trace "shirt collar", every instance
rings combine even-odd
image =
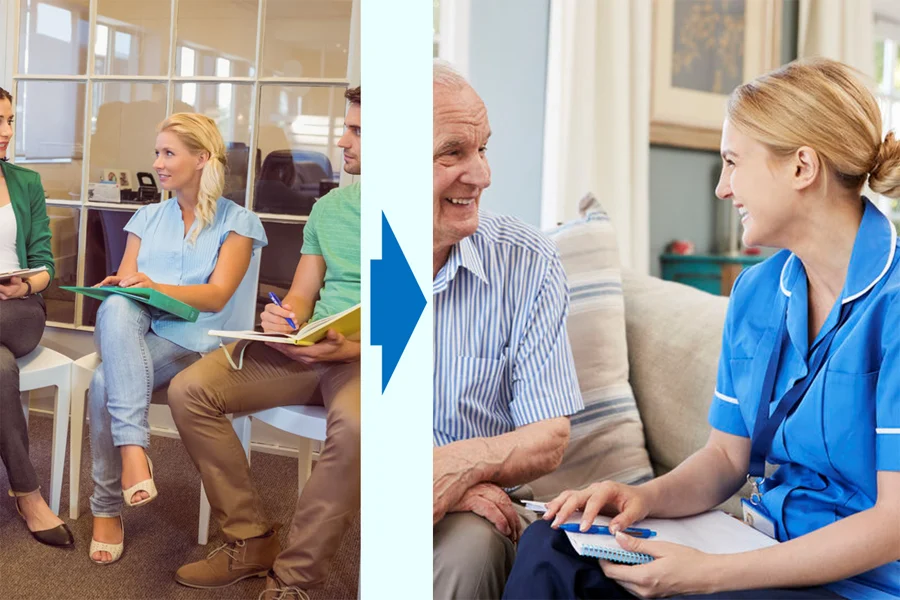
[[[468,236],[452,246],[446,262],[439,272],[433,283],[433,293],[438,293],[444,290],[456,276],[460,268],[465,268],[484,283],[488,283],[484,270],[482,259],[472,239]]]
[[[863,196],[864,212],[854,244],[841,298],[842,305],[851,302],[863,296],[877,284],[886,274],[894,260],[897,241],[897,232],[894,224],[870,201]],[[792,253],[785,262],[780,277],[780,290],[789,298],[792,288],[799,281],[806,285],[806,277],[797,278],[803,266]]]

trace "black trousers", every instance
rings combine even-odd
[[[45,304],[39,294],[20,299],[0,300],[0,456],[8,474],[10,487],[13,492],[28,493],[39,489],[39,484],[29,454],[28,430],[20,399],[19,384],[19,371],[15,359],[27,354],[37,347],[43,334],[46,318]]]

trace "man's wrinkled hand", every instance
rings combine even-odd
[[[437,524],[460,500],[469,489],[479,482],[478,476],[473,472],[474,466],[461,453],[457,452],[455,443],[434,448],[433,453],[433,524]]]
[[[509,496],[498,485],[484,482],[469,488],[455,506],[447,512],[472,512],[488,520],[504,535],[514,542],[518,541],[521,534],[521,522],[518,514]]]

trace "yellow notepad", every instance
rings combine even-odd
[[[240,339],[277,343],[291,344],[301,346],[310,346],[321,340],[326,336],[329,329],[334,329],[346,337],[360,332],[361,324],[361,304],[357,304],[349,309],[328,317],[309,323],[294,333],[264,333],[253,331],[232,331],[210,330],[209,335],[223,338]]]

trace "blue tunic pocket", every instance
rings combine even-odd
[[[874,442],[876,390],[879,372],[859,373],[849,373],[827,369],[825,373],[822,406],[823,433],[826,453],[832,467],[846,483],[866,489],[867,485],[875,485],[875,446]]]

